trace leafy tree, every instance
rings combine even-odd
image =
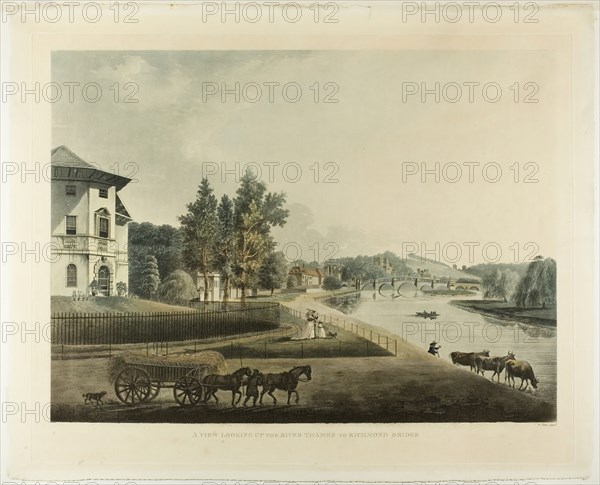
[[[356,278],[360,278],[364,280],[367,280],[379,278],[386,276],[384,269],[373,263],[373,257],[363,255],[361,256],[341,258],[339,260],[342,266],[342,280],[347,281],[351,281]]]
[[[260,268],[258,275],[259,286],[264,289],[271,290],[271,295],[273,295],[274,289],[282,287],[287,281],[288,272],[285,258],[282,252],[271,252],[268,256]]]
[[[511,270],[516,272],[520,277],[524,276],[527,270],[528,263],[483,263],[468,267],[465,271],[467,273],[481,277],[481,278],[488,273],[496,269],[505,270]]]
[[[557,274],[556,261],[551,258],[545,258],[538,256],[529,265],[526,273],[519,282],[515,294],[515,301],[517,306],[522,307],[529,307],[542,305],[545,308],[547,304],[555,305],[556,301],[556,280]]]
[[[217,227],[216,244],[218,251],[216,252],[215,261],[216,269],[220,272],[223,282],[223,302],[227,302],[230,297],[231,280],[234,274],[234,244],[235,240],[234,225],[234,216],[233,203],[227,195],[223,195],[217,208],[217,215],[218,223]]]
[[[484,298],[499,298],[506,302],[511,299],[515,291],[515,289],[519,280],[519,275],[515,271],[508,269],[499,269],[497,268],[483,275],[482,281],[484,288]]]
[[[192,299],[196,297],[196,288],[192,277],[186,272],[182,270],[176,270],[169,275],[160,285],[158,289],[158,295],[160,300],[170,304],[185,305]]]
[[[215,266],[216,239],[218,230],[217,207],[217,200],[207,178],[203,178],[199,187],[195,201],[187,205],[188,213],[179,217],[183,233],[183,260],[186,267],[194,274],[198,272],[202,274],[204,279],[204,300],[208,305],[209,293],[209,273],[213,271]]]
[[[331,291],[341,288],[341,282],[337,277],[333,276],[328,276],[324,278],[322,286],[324,290]]]
[[[478,283],[481,281],[475,278],[461,277],[463,278],[458,278],[456,281],[456,283]],[[503,270],[502,273],[503,274],[504,274]],[[517,277],[518,279],[518,274]]]
[[[274,249],[274,244],[271,234],[271,229],[276,226],[282,227],[286,221],[289,211],[284,209],[285,197],[284,193],[267,193],[266,184],[255,177],[250,170],[241,177],[241,184],[237,191],[234,206],[235,253],[237,279],[241,289],[241,302],[245,303],[246,293],[246,288],[252,287],[252,278],[256,277],[258,270],[268,255]]]
[[[286,286],[286,288],[290,289],[291,288],[295,288],[297,284],[297,281],[295,277],[291,275],[289,275],[287,279]]]
[[[145,259],[144,266],[142,272],[142,283],[141,288],[142,296],[152,299],[159,286],[160,280],[157,261],[155,257],[149,254]]]
[[[129,267],[129,292],[136,294],[142,294],[142,275],[146,256],[151,255],[156,256],[160,277],[164,278],[172,272],[183,267],[181,259],[182,253],[182,235],[181,230],[167,224],[158,226],[148,222],[138,223],[133,222],[128,225],[128,246],[127,244]]]
[[[126,295],[127,293],[127,284],[124,282],[121,281],[116,284],[116,286],[117,294],[120,296]]]

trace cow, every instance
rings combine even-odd
[[[489,350],[484,350],[481,352],[472,352],[468,353],[455,351],[450,354],[450,357],[454,365],[469,366],[472,372],[475,368],[475,361],[476,357],[489,357]]]
[[[505,368],[506,362],[510,360],[515,360],[515,355],[510,351],[508,351],[507,355],[503,357],[484,357],[478,356],[475,358],[475,362],[476,372],[484,376],[484,371],[488,370],[493,371],[492,380],[493,381],[495,376],[498,375],[498,384],[500,381],[500,375]],[[505,372],[505,382],[507,379],[507,375]]]
[[[525,381],[525,391],[528,387],[530,381],[532,386],[535,390],[540,381],[535,377],[532,367],[527,361],[509,360],[506,364],[506,376],[510,387],[512,380],[512,386],[514,389],[515,381],[515,377],[521,378],[521,384],[519,388],[520,391]]]

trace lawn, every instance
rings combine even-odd
[[[136,298],[132,298],[116,296],[104,297],[99,296],[91,297],[87,300],[74,301],[71,297],[61,296],[51,296],[51,312],[80,313],[101,313],[112,312],[116,313],[139,312],[171,312],[194,311],[191,307],[171,305],[159,302]]]

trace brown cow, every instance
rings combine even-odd
[[[478,356],[475,360],[476,372],[479,374],[484,375],[484,370],[489,370],[493,371],[492,380],[493,381],[495,376],[498,375],[498,384],[500,381],[500,375],[505,368],[506,362],[510,360],[515,360],[515,355],[510,350],[505,357],[482,357]],[[507,375],[505,372],[505,382],[507,379]]]
[[[456,351],[451,353],[450,356],[454,365],[469,366],[472,372],[475,368],[475,359],[478,357],[489,357],[489,350],[484,350],[481,352],[473,352],[469,353]]]
[[[509,360],[506,364],[506,375],[508,379],[509,387],[512,380],[512,386],[514,389],[515,381],[515,377],[521,378],[521,384],[519,388],[520,391],[525,381],[526,386],[524,390],[528,389],[529,381],[535,390],[539,382],[535,377],[532,367],[527,361]]]

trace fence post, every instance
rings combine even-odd
[[[397,341],[395,338],[395,356],[397,356]]]
[[[374,331],[370,330],[370,338],[371,342],[373,338],[373,332]]]
[[[64,344],[62,344],[61,347],[61,359],[64,360]]]
[[[389,350],[389,338],[390,337],[386,336],[386,350]]]

